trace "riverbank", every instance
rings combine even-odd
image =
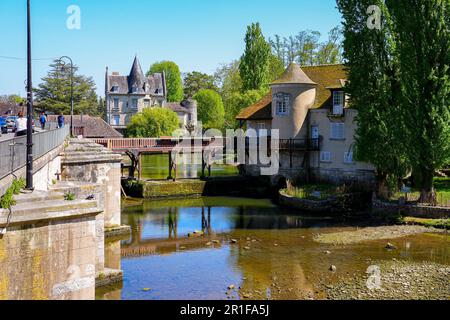
[[[401,238],[407,236],[425,233],[445,233],[445,230],[422,226],[395,225],[397,226],[383,226],[363,228],[358,230],[323,234],[319,234],[314,237],[315,241],[323,244],[342,245],[354,244],[365,241],[391,239]]]
[[[327,299],[334,300],[437,300],[446,300],[450,299],[450,266],[427,262],[421,262],[400,261],[395,259],[391,261],[374,261],[373,264],[380,271],[379,286],[372,287],[372,284],[376,283],[377,279],[373,278],[374,282],[371,281],[370,274],[363,276],[359,275],[351,279],[343,280],[334,285],[328,286],[324,286],[324,290],[327,294]]]

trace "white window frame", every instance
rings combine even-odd
[[[114,115],[113,118],[113,125],[119,126],[120,124],[120,115]]]
[[[345,140],[345,124],[342,122],[331,122],[330,127],[330,139],[335,140]]]
[[[344,91],[340,90],[333,92],[333,114],[336,115],[342,115],[344,110],[345,100],[345,95]]]
[[[289,114],[290,102],[290,95],[285,93],[279,93],[275,95],[275,99],[276,115],[285,116]]]
[[[113,111],[119,111],[120,99],[118,98],[113,98]],[[116,104],[117,101],[117,106]]]
[[[345,152],[344,155],[344,163],[347,164],[354,164],[355,162],[353,158],[353,152]]]
[[[131,102],[131,106],[132,110],[138,110],[139,108],[139,100],[135,98],[133,98]]]
[[[332,161],[332,153],[328,151],[321,151],[320,154],[320,162],[325,163],[331,163]]]

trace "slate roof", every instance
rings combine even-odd
[[[345,85],[347,73],[343,64],[335,64],[333,65],[305,66],[300,68],[303,72],[310,80],[316,84],[316,100],[313,109],[326,108],[331,107],[332,103],[332,90],[342,89]],[[270,92],[258,102],[242,110],[235,119],[239,120],[268,120],[272,119],[272,93]],[[301,81],[306,80],[298,77],[302,74],[297,72],[299,68],[290,65],[282,78],[281,82],[275,81],[274,84],[283,83],[291,83],[292,79],[296,79]]]
[[[133,94],[132,89],[134,86],[137,90],[134,94],[147,94],[155,96],[164,96],[165,83],[164,82],[164,77],[162,73],[156,73],[146,77],[143,72],[138,58],[136,56],[130,72],[128,76],[113,75],[108,75],[108,82],[107,87],[108,93],[115,94]],[[114,86],[118,87],[118,91],[112,91]]]
[[[124,136],[107,124],[102,118],[98,117],[94,117],[87,115],[73,115],[73,123],[74,127],[85,127],[83,132],[85,138],[120,138]],[[48,121],[53,122],[57,122],[58,115],[48,115]],[[64,115],[66,124],[70,124],[70,115]]]

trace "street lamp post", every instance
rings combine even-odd
[[[33,116],[33,103],[32,80],[32,70],[31,47],[31,23],[30,4],[30,0],[27,0],[27,138],[26,149],[27,153],[26,164],[26,189],[33,190],[33,140],[32,132],[33,128],[32,126]]]
[[[70,123],[70,132],[72,137],[73,135],[73,122],[74,108],[73,89],[73,76],[74,78],[73,69],[73,61],[70,57],[66,56],[64,56],[59,59],[59,60],[63,66],[65,66],[64,59],[66,59],[70,61],[70,71],[71,69],[70,76],[70,84],[71,88],[70,97],[70,113],[71,118]]]

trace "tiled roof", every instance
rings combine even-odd
[[[272,119],[272,113],[271,109],[272,101],[272,94],[271,92],[265,96],[258,102],[246,108],[241,110],[241,111],[236,118],[238,120],[255,120]]]
[[[316,102],[313,106],[314,109],[330,107],[332,103],[332,90],[344,88],[347,76],[344,65],[340,64],[336,64],[334,65],[306,66],[301,68],[306,76],[313,82],[317,84]],[[243,109],[236,118],[238,120],[255,120],[272,119],[271,110],[272,96],[271,92],[255,104]],[[287,82],[282,82],[289,79],[289,74],[292,73],[293,67],[290,66],[282,77],[283,78],[287,73],[288,75],[281,83],[289,83]],[[278,83],[278,80],[273,83]]]
[[[334,65],[330,65],[308,66],[302,67],[303,71],[315,82],[317,83],[317,89],[316,100],[313,108],[317,109],[318,108],[329,107],[332,103],[331,99],[332,97],[331,89],[342,89],[345,84],[347,77],[347,73],[343,64],[335,64]]]
[[[119,138],[123,137],[120,133],[106,123],[102,118],[98,117],[92,117],[88,115],[73,115],[73,123],[74,127],[84,127],[83,135],[87,138]],[[58,115],[48,115],[48,121],[57,122]],[[70,124],[70,115],[64,115],[65,120],[66,124]]]
[[[272,85],[283,84],[308,84],[315,85],[316,83],[308,77],[299,65],[295,63],[291,63],[280,78],[276,80],[272,83]]]

